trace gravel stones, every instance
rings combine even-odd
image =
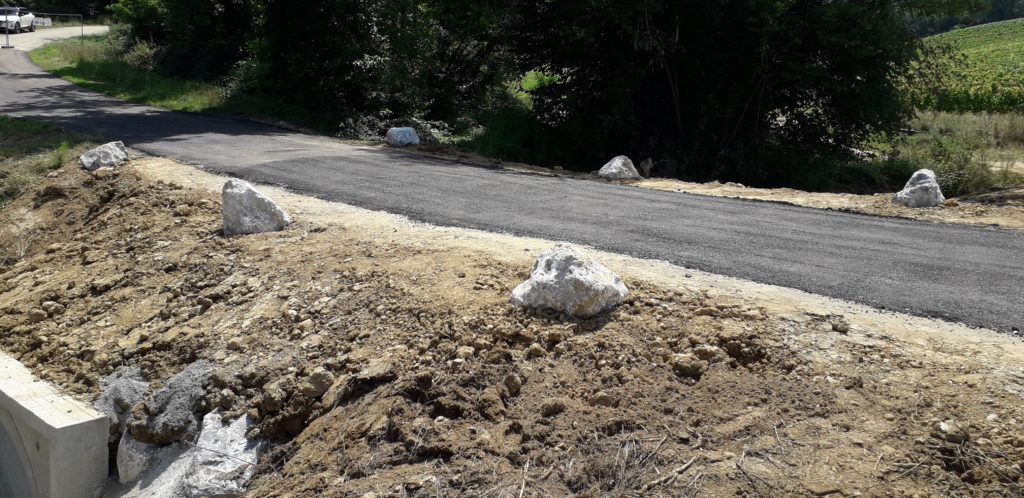
[[[140,441],[156,443],[169,443],[177,441],[194,439],[200,428],[199,412],[202,399],[205,394],[205,388],[213,370],[213,365],[208,362],[201,360],[193,363],[180,372],[169,378],[163,387],[156,391],[145,402],[142,410],[135,410],[129,426],[133,436]]]
[[[539,309],[551,309],[579,317],[589,317],[608,310],[621,303],[628,293],[628,289],[620,278],[603,265],[587,256],[575,245],[562,243],[540,254],[534,264],[529,279],[518,286],[512,292],[510,302],[517,306]]]
[[[222,189],[222,213],[225,236],[260,233],[282,230],[292,222],[291,217],[274,201],[259,191],[251,184],[239,179],[232,179],[225,183]]]
[[[79,157],[79,162],[82,167],[89,171],[94,171],[101,168],[107,168],[112,167],[128,159],[127,150],[122,141],[115,141],[99,146],[87,152]]]
[[[307,378],[303,382],[300,387],[302,394],[309,400],[319,399],[333,384],[335,380],[334,374],[322,368],[317,368],[311,372]]]
[[[418,145],[420,141],[415,129],[408,127],[393,127],[388,130],[386,134],[386,141],[390,146],[397,147],[403,147],[411,145]]]
[[[613,158],[598,171],[598,175],[602,178],[611,180],[632,179],[639,179],[641,177],[636,168],[630,159],[624,155],[620,155]]]
[[[929,169],[923,169],[915,172],[902,190],[894,195],[893,202],[899,204],[912,208],[935,207],[941,205],[945,200],[934,172]]]

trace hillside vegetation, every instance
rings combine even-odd
[[[954,50],[953,55],[940,62],[940,66],[947,74],[938,88],[928,92],[921,91],[916,97],[918,107],[926,109],[961,112],[1024,112],[1024,19],[1016,19],[957,30],[929,37],[925,42],[932,47],[944,46]]]

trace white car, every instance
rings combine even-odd
[[[25,8],[11,7],[0,7],[0,34],[8,33],[16,34],[26,30],[34,32],[35,28],[34,22],[35,16]]]

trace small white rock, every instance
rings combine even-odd
[[[274,201],[257,190],[249,183],[239,179],[232,179],[224,184],[222,191],[222,213],[225,236],[259,233],[282,230],[292,222],[291,217]]]
[[[894,195],[893,202],[899,204],[912,208],[929,207],[935,207],[941,205],[945,200],[936,177],[933,171],[928,169],[923,169],[915,172],[902,190]]]
[[[586,255],[575,245],[562,243],[540,254],[534,264],[529,279],[518,286],[512,291],[510,301],[513,305],[530,308],[553,309],[575,316],[588,317],[608,310],[622,302],[629,290],[620,278],[603,265]]]
[[[89,171],[94,171],[98,169],[112,167],[128,159],[127,150],[126,146],[120,141],[115,141],[97,147],[87,152],[79,157],[79,162],[82,167]]]
[[[410,127],[395,127],[388,130],[386,134],[386,140],[389,145],[396,147],[402,147],[410,145],[418,145],[420,142],[416,131]]]
[[[642,178],[630,159],[624,155],[620,155],[613,158],[600,169],[598,174],[601,178],[614,180],[621,179],[637,179]]]

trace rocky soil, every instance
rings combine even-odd
[[[273,442],[249,488],[252,496],[670,496],[705,495],[929,496],[954,494],[1019,496],[1024,488],[1024,345],[1010,336],[882,312],[787,291],[595,252],[590,253],[622,276],[632,292],[615,311],[584,320],[510,306],[509,291],[527,277],[534,256],[554,243],[418,225],[401,219],[267,189],[296,219],[285,231],[226,238],[221,233],[219,190],[225,179],[161,159],[143,158],[113,173],[89,174],[70,164],[0,212],[0,239],[22,243],[21,260],[0,268],[0,348],[69,392],[90,401],[100,393],[100,380],[120,366],[137,366],[153,391],[197,359],[214,365],[200,408],[224,410],[226,420],[248,414],[258,422],[249,436]]]

